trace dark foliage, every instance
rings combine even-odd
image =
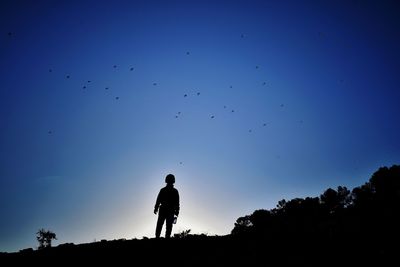
[[[345,187],[340,186],[336,189],[328,188],[318,197],[296,198],[288,201],[284,199],[278,202],[276,208],[269,210],[256,210],[252,214],[238,218],[231,233],[234,236],[242,238],[262,239],[266,242],[276,243],[283,240],[287,243],[293,245],[296,239],[310,245],[319,244],[333,246],[337,249],[341,248],[342,253],[348,250],[362,252],[363,256],[375,259],[378,254],[386,255],[397,248],[395,244],[400,236],[400,166],[395,165],[389,168],[383,167],[374,173],[367,183],[355,188],[351,192]]]
[[[37,248],[41,249],[49,247],[51,247],[51,244],[53,239],[57,239],[55,233],[49,230],[46,230],[42,228],[35,234],[37,234],[36,238],[39,243],[39,247]]]

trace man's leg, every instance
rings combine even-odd
[[[173,223],[174,219],[174,214],[168,214],[166,217],[166,233],[165,237],[168,238],[170,238],[172,230]]]
[[[164,223],[165,217],[161,212],[159,212],[156,228],[156,238],[159,238],[161,233],[162,228]]]

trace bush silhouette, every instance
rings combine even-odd
[[[42,228],[36,233],[37,235],[36,237],[39,243],[39,245],[38,249],[42,249],[44,248],[51,247],[51,244],[53,239],[57,239],[55,233],[49,230],[46,230]]]
[[[174,238],[184,238],[188,237],[191,231],[191,229],[187,229],[189,230],[185,230],[179,233],[174,234]]]

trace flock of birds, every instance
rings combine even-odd
[[[82,86],[81,89],[84,90],[88,89],[89,84],[93,83],[92,82],[91,80],[87,80]],[[182,114],[181,110],[174,115],[175,119],[179,119]],[[134,71],[135,68],[131,66],[127,69],[131,72]],[[48,72],[50,73],[54,73],[54,69],[49,67]],[[211,118],[209,119],[215,119],[216,115],[212,114],[208,116]],[[71,79],[71,74],[66,74],[65,77],[67,79]],[[111,67],[114,69],[118,69],[118,65],[115,64]],[[201,92],[197,92],[196,91],[195,96],[199,97],[201,94]],[[188,98],[189,96],[186,92],[184,95],[183,93],[183,98]],[[158,85],[157,81],[152,83],[153,87]],[[118,96],[114,96],[115,101],[120,99],[120,97]],[[260,69],[260,65],[256,65],[255,68],[256,70]],[[267,123],[266,122],[262,123],[262,127],[266,127]],[[190,56],[190,51],[186,51],[186,56]],[[111,88],[107,86],[103,89],[107,91]],[[235,109],[230,109],[230,113],[235,113]],[[262,86],[266,86],[267,82],[263,81],[265,82],[262,82]],[[245,38],[245,34],[241,34],[240,38]],[[50,129],[47,133],[51,134],[54,132]],[[248,132],[251,133],[253,132],[253,129],[248,129]],[[10,37],[13,35],[12,32],[7,33]],[[223,109],[227,109],[227,105],[223,105]],[[233,85],[230,85],[229,88],[233,90]],[[285,104],[280,104],[280,107],[283,108]]]
[[[82,85],[81,89],[84,90],[88,89],[89,84],[91,84],[93,80],[88,80]],[[175,119],[179,119],[181,117],[182,113],[181,111],[178,111],[174,116]],[[196,92],[193,96],[199,97],[201,96],[201,92]],[[65,78],[66,79],[71,79],[71,75],[66,73]],[[212,114],[208,116],[211,119],[215,119],[216,115]],[[269,124],[265,122],[261,123],[262,127],[265,127]],[[54,72],[53,68],[49,68],[47,72],[52,73]],[[183,98],[188,98],[189,94],[185,93],[184,95],[183,93]],[[230,108],[229,111],[231,113],[235,113],[235,109]],[[118,68],[117,64],[112,66],[113,70]],[[157,81],[152,83],[153,87],[158,85]],[[119,95],[114,97],[115,101],[120,99]],[[49,130],[47,134],[53,134],[54,132],[53,130]],[[135,67],[129,67],[129,71],[133,72],[134,68]],[[107,91],[111,88],[107,86],[103,89]],[[253,132],[253,129],[248,129],[248,132],[251,133]],[[225,105],[224,104],[223,109],[227,109],[229,108]],[[283,108],[285,104],[280,104],[280,107]],[[190,56],[190,52],[186,52],[186,55]],[[259,69],[259,65],[255,66],[255,69]],[[261,84],[264,86],[268,83],[264,82]],[[233,87],[231,84],[229,87],[231,90]]]
[[[87,89],[89,84],[93,81],[89,80],[87,80],[86,82],[82,87],[83,90]],[[178,116],[182,114],[181,112],[178,112],[175,116],[176,120],[177,119],[180,117]],[[72,75],[68,74],[64,76],[66,79],[70,79]],[[185,99],[186,98],[190,96],[186,93],[182,95]],[[49,73],[52,73],[54,69],[50,68],[48,70]],[[157,86],[158,84],[159,83],[153,82],[152,86]],[[198,92],[194,95],[199,96],[200,96],[202,92]],[[130,66],[129,71],[133,71],[135,67],[131,67]],[[115,100],[119,100],[120,98],[119,96],[115,96]],[[109,90],[111,88],[107,86],[108,87],[104,87],[105,90]],[[230,112],[233,113],[235,112],[235,109],[231,109]],[[210,118],[213,119],[215,118],[215,115],[211,115]],[[265,80],[262,84],[264,87],[266,84]],[[113,68],[116,69],[117,67],[117,65],[113,65]],[[186,55],[190,55],[190,52],[186,52]],[[234,87],[231,85],[228,87],[231,89]],[[222,107],[225,109],[228,107],[225,105]],[[284,104],[281,104],[280,107],[284,107]],[[260,67],[258,66],[254,67],[257,69]],[[266,126],[266,123],[264,123],[263,126]],[[251,130],[248,131],[251,132]]]
[[[85,84],[81,86],[83,90],[87,90],[89,84],[93,81],[87,80]],[[179,119],[183,112],[179,111],[174,115],[175,119]],[[70,79],[72,75],[69,74],[65,75],[65,79]],[[269,124],[265,122],[261,123],[262,127],[265,127]],[[201,92],[197,92],[196,91],[195,96],[199,97],[201,94]],[[189,96],[186,92],[184,95],[183,93],[183,98],[188,98]],[[113,70],[118,68],[117,64],[112,66]],[[229,113],[235,113],[235,109],[230,109]],[[214,115],[210,115],[210,119],[214,119],[217,117]],[[133,71],[135,67],[129,67],[129,71]],[[157,86],[158,84],[157,82],[153,82],[152,86]],[[49,130],[47,134],[53,134],[53,130]],[[49,68],[49,73],[53,72],[53,68]],[[115,96],[115,100],[119,100],[120,98],[119,96]],[[248,129],[248,132],[251,133],[253,132],[253,129]],[[259,69],[261,67],[257,65],[256,64],[255,69]],[[109,90],[111,88],[107,86],[108,87],[104,87],[105,90]],[[189,57],[190,53],[188,50],[186,53],[187,57],[188,55]],[[264,87],[267,83],[264,81],[262,84]],[[283,108],[285,104],[280,104],[280,107]],[[227,108],[226,104],[225,106],[224,104],[223,109],[227,109]],[[229,87],[231,90],[233,87],[231,84]],[[301,119],[300,123],[304,123]],[[241,38],[244,38],[244,35],[242,35]],[[179,163],[182,164],[182,162]]]
[[[83,90],[88,89],[88,85],[92,82],[91,80],[87,80],[85,84],[81,86]],[[68,74],[66,75],[65,76],[66,79],[70,79],[72,75]],[[49,68],[48,72],[51,73],[53,73],[53,69],[51,68]],[[106,90],[108,90],[111,88],[107,86],[103,88]],[[120,98],[119,96],[115,96],[115,100],[119,100]],[[129,71],[133,71],[134,69],[134,67],[130,67],[129,70]],[[113,65],[113,68],[116,69],[117,67],[117,65]],[[153,83],[153,85],[158,85],[155,83]]]
[[[82,91],[83,90],[87,90],[92,82],[92,80],[86,80],[81,86]],[[223,109],[228,111],[229,113],[233,114],[236,110],[232,108],[228,109],[227,105],[223,105]],[[175,119],[179,119],[182,115],[182,111],[178,111],[174,116]],[[197,91],[199,92],[195,92],[192,96],[200,97],[201,96],[201,92]],[[129,72],[134,72],[135,68],[131,66],[127,68]],[[260,123],[261,127],[267,127],[269,123],[265,122],[262,122],[264,123]],[[7,35],[11,38],[14,36],[14,33],[8,31]],[[70,79],[72,78],[71,74],[65,74],[65,79]],[[216,119],[216,115],[214,114],[210,114],[209,117],[211,119]],[[113,66],[112,64],[112,69],[118,70],[119,66],[115,64]],[[54,68],[49,68],[47,72],[51,73],[55,72]],[[183,98],[189,98],[189,94],[185,93],[184,95],[183,93]],[[185,51],[186,56],[190,56],[191,52],[189,51]],[[120,96],[114,96],[114,98],[117,102],[120,98]],[[255,129],[247,129],[248,133],[252,133]],[[48,134],[53,134],[55,130],[48,130]],[[258,70],[260,69],[260,65],[256,65],[254,69]],[[267,82],[263,81],[261,85],[266,87],[267,83]],[[103,90],[109,91],[110,87],[106,86]],[[153,82],[152,85],[154,86],[158,86],[158,82]],[[280,108],[284,108],[285,107],[284,103],[280,104]],[[239,38],[245,38],[245,34],[241,34]],[[320,32],[319,31],[318,36],[323,36],[325,35]],[[233,85],[229,85],[229,89],[233,89]],[[303,120],[300,120],[299,123],[303,123]],[[182,162],[179,163],[182,164]]]

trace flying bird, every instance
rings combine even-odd
[[[214,115],[212,115],[211,118],[212,120],[214,117]]]
[[[86,89],[86,86],[81,87],[84,89]]]
[[[253,130],[249,129],[249,133],[253,132],[251,131]]]
[[[52,131],[50,130],[49,129],[48,134],[52,134]]]
[[[49,72],[52,72],[52,69],[49,69]]]
[[[116,100],[120,100],[119,99],[118,95],[117,97],[115,97]]]
[[[91,83],[91,80],[88,80],[87,83]]]
[[[184,97],[187,97],[187,94],[184,94]]]
[[[154,86],[156,86],[158,84],[154,82],[153,85]]]
[[[197,96],[201,95],[200,94],[200,92],[197,92]]]
[[[231,113],[234,113],[236,111],[232,110],[231,109]]]
[[[284,104],[280,104],[280,107],[284,107]]]
[[[131,66],[130,71],[133,71],[135,69],[132,67]]]
[[[267,124],[268,123],[263,123],[264,128]]]
[[[116,68],[117,66],[118,65],[113,65],[113,68]]]
[[[110,87],[105,87],[105,90],[108,90],[109,88]]]
[[[190,53],[191,52],[186,52],[186,55],[189,55]]]
[[[66,78],[69,79],[70,77],[70,75],[66,75]]]
[[[265,83],[264,81],[262,85],[266,85],[266,81]]]

